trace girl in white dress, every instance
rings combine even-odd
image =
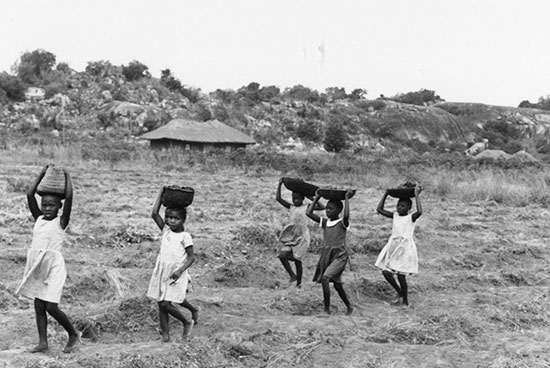
[[[39,338],[39,344],[29,350],[32,353],[43,352],[49,349],[47,337],[47,314],[51,315],[68,333],[68,341],[63,351],[67,353],[72,352],[79,341],[80,334],[76,330],[64,312],[60,310],[58,306],[67,274],[64,259],[61,252],[65,237],[65,231],[69,223],[72,206],[73,191],[71,178],[68,172],[64,170],[65,178],[65,198],[63,206],[61,196],[53,194],[43,194],[40,208],[35,197],[36,190],[47,169],[46,165],[27,191],[27,199],[30,211],[35,221],[32,243],[27,252],[27,260],[23,279],[15,294],[33,299]],[[63,207],[62,215],[58,218],[58,211]]]
[[[387,190],[378,205],[377,212],[386,217],[393,219],[392,233],[387,243],[380,253],[375,264],[378,268],[382,269],[383,276],[397,292],[397,299],[392,303],[408,306],[408,287],[405,275],[418,273],[418,262],[417,249],[413,237],[416,222],[422,213],[422,209],[419,196],[420,192],[420,186],[415,186],[416,212],[408,214],[412,207],[412,202],[410,198],[399,198],[397,205],[397,212],[393,213],[384,209],[385,202],[388,194]],[[397,275],[398,284],[396,281],[394,275]]]
[[[280,178],[278,185],[276,195],[276,201],[289,210],[289,221],[283,228],[279,236],[280,246],[278,257],[290,277],[289,282],[289,286],[296,282],[296,288],[301,288],[302,283],[303,269],[302,261],[310,244],[311,239],[309,230],[307,226],[308,219],[306,215],[307,206],[304,202],[305,196],[297,192],[292,192],[292,204],[281,197],[281,187],[284,179]],[[319,203],[315,206],[315,210],[323,210],[324,206]],[[291,268],[290,261],[295,262],[296,272]]]
[[[191,235],[183,229],[187,213],[186,208],[166,208],[164,221],[159,214],[164,187],[159,194],[152,211],[152,217],[155,222],[162,232],[161,247],[150,281],[147,296],[158,301],[162,342],[170,342],[169,327],[169,314],[183,323],[183,341],[187,341],[189,337],[196,318],[198,310],[185,300],[189,279],[188,269],[194,261],[193,243]],[[190,322],[173,303],[177,303],[193,311],[193,318]]]

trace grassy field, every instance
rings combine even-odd
[[[433,165],[427,160],[398,165],[398,156],[353,158],[364,163],[347,169],[345,157],[305,157],[296,167],[255,162],[173,154],[138,154],[108,159],[82,157],[82,148],[22,146],[0,150],[0,274],[0,367],[374,367],[550,367],[550,291],[548,219],[550,215],[550,171],[547,167],[507,168],[489,165],[480,167]],[[43,165],[52,162],[67,166],[73,176],[75,195],[69,237],[64,252],[69,274],[61,306],[84,334],[78,353],[62,354],[66,335],[53,320],[49,326],[50,352],[32,355],[25,350],[38,341],[31,302],[13,296],[22,275],[33,223],[25,201],[25,188]],[[318,254],[321,232],[312,225],[313,242],[304,263],[305,283],[302,290],[286,287],[287,276],[276,258],[277,233],[285,221],[285,209],[275,202],[276,182],[282,175],[299,175],[319,185],[357,188],[357,195],[352,199],[348,247],[351,252],[351,268],[344,273],[345,286],[357,308],[352,316],[344,316],[345,307],[333,291],[333,313],[323,318],[321,286],[311,282]],[[156,304],[144,297],[159,246],[159,233],[149,215],[158,189],[167,184],[191,185],[197,192],[185,227],[194,236],[197,259],[191,270],[192,280],[191,302],[201,307],[201,318],[189,343],[182,344],[178,334],[179,324],[172,323],[173,343],[164,344],[159,340]],[[385,188],[409,180],[422,182],[424,213],[417,227],[416,237],[420,261],[420,274],[409,278],[411,308],[390,306],[393,293],[373,264],[391,231],[391,221],[376,214],[375,208]],[[331,173],[327,161],[333,160],[339,169]]]

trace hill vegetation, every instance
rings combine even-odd
[[[361,152],[383,147],[394,148],[405,146],[418,153],[462,152],[469,145],[484,138],[489,139],[489,148],[500,149],[512,153],[523,149],[546,162],[550,150],[549,137],[550,117],[544,97],[537,106],[515,108],[466,103],[446,102],[432,90],[423,90],[368,100],[366,89],[357,89],[348,94],[342,87],[332,87],[321,93],[301,85],[281,89],[276,86],[262,86],[254,81],[236,90],[219,90],[206,94],[194,87],[186,86],[167,69],[162,70],[160,78],[153,77],[145,64],[135,60],[125,65],[116,66],[105,60],[90,61],[83,72],[73,71],[67,63],[56,63],[56,56],[44,49],[24,53],[14,67],[14,74],[0,73],[0,116],[2,127],[12,139],[19,133],[23,135],[51,132],[62,135],[64,144],[97,141],[97,137],[110,140],[128,139],[158,127],[175,118],[183,118],[201,121],[216,119],[249,134],[263,147],[282,147],[293,141],[305,149],[324,149],[334,152]]]

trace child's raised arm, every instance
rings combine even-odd
[[[318,211],[325,210],[326,208],[326,206],[319,202],[318,201],[314,208],[314,211]],[[307,198],[311,201],[313,201],[313,197],[305,197]]]
[[[164,227],[164,221],[160,215],[159,213],[161,205],[162,196],[164,191],[164,186],[160,191],[154,204],[151,216],[161,231]]]
[[[64,169],[65,179],[66,184],[65,185],[65,198],[63,206],[62,214],[60,218],[60,225],[62,229],[65,229],[69,224],[72,207],[73,195],[73,191],[72,180],[70,175],[67,170]]]
[[[346,228],[349,227],[349,216],[350,212],[349,203],[349,198],[351,195],[352,191],[348,190],[345,194],[344,204],[343,217],[343,223]]]
[[[382,215],[389,218],[393,218],[393,213],[384,209],[385,202],[388,195],[387,189],[384,194],[377,207],[377,212]]]
[[[306,211],[306,215],[315,222],[320,223],[321,219],[319,216],[313,213],[314,210],[317,205],[320,198],[320,195],[317,189],[315,196],[313,200],[308,206]]]
[[[277,189],[276,194],[276,198],[277,202],[278,202],[286,208],[289,209],[291,206],[291,204],[282,198],[281,193],[281,187],[283,183],[283,178],[280,178],[279,180]]]
[[[43,178],[49,165],[45,165],[41,171],[29,187],[27,191],[27,199],[28,205],[32,215],[35,220],[42,215],[42,211],[41,211],[36,199],[35,193],[38,186],[40,182]]]
[[[415,188],[416,211],[412,215],[412,221],[415,222],[422,214],[422,207],[419,195],[421,191],[421,188],[418,184]]]

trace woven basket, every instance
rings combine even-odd
[[[65,197],[65,191],[66,181],[65,174],[63,168],[59,166],[54,166],[52,165],[48,167],[44,176],[38,185],[36,192],[41,196],[49,194],[53,194],[58,196]]]
[[[194,189],[190,187],[172,185],[164,188],[163,194],[161,200],[162,205],[166,207],[177,208],[184,208],[189,206],[193,202],[194,196]]]
[[[408,182],[407,182],[395,188],[393,188],[387,189],[388,195],[395,198],[402,199],[412,198],[415,197],[415,190],[416,184]]]

